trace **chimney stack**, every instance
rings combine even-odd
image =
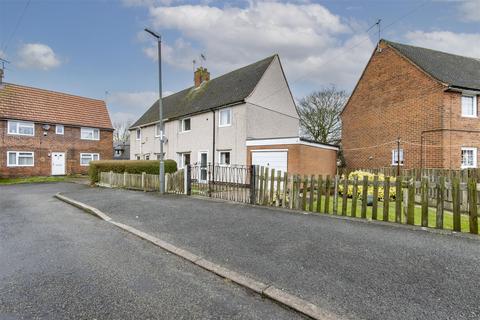
[[[210,80],[210,74],[206,68],[200,67],[194,72],[194,83],[195,87],[199,87],[202,83]]]

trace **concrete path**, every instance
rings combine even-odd
[[[478,285],[480,278],[480,241],[390,226],[377,225],[361,222],[336,219],[327,216],[307,215],[244,205],[176,196],[160,197],[156,194],[112,189],[88,189],[78,192],[65,192],[67,196],[86,203],[103,211],[115,220],[141,230],[239,272],[248,274],[261,281],[272,283],[343,318],[362,319],[478,319],[480,315],[480,291]]]
[[[57,192],[99,192],[80,185],[67,183],[8,186],[0,186],[0,319],[249,319],[303,319],[298,314],[228,282],[109,224],[51,197]]]

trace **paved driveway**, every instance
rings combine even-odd
[[[372,319],[480,319],[480,241],[420,231],[414,231],[403,228],[336,219],[326,216],[308,215],[236,204],[174,196],[161,196],[140,192],[106,189],[91,189],[78,192],[65,193],[66,195],[101,209],[115,220],[149,233],[237,271],[249,274],[254,278],[275,284],[342,317]]]
[[[86,192],[97,191],[73,183],[32,185],[0,186],[0,319],[203,319],[301,319],[298,315],[207,272],[144,241],[52,197],[57,191],[72,192]]]

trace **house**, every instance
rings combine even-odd
[[[441,168],[456,169],[477,167],[480,142],[480,121],[478,111],[478,96],[480,92],[480,60],[393,42],[381,40],[372,55],[341,115],[342,121],[342,147],[347,167],[351,169],[360,168],[376,168],[400,165],[405,168]]]
[[[107,108],[103,101],[57,92],[14,84],[4,83],[0,89],[0,176],[4,177],[25,176],[43,176],[54,175],[83,174],[87,173],[90,160],[112,159],[113,149],[113,130]]]
[[[113,147],[114,152],[113,157],[114,160],[129,160],[130,158],[130,143],[128,142],[123,141],[119,142],[114,142]]]
[[[291,93],[278,55],[274,55],[211,80],[207,69],[200,67],[194,73],[194,86],[163,98],[166,143],[164,149],[166,158],[176,160],[180,169],[187,164],[196,164],[204,168],[210,163],[225,165],[241,165],[252,164],[265,165],[280,170],[295,170],[299,173],[334,174],[337,148],[311,142],[307,143],[299,139],[299,119],[294,100]],[[160,134],[158,100],[131,127],[131,159],[159,159],[159,138]],[[300,156],[304,150],[308,157]]]

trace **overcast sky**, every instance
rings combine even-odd
[[[135,120],[155,101],[157,86],[156,44],[142,29],[147,26],[163,34],[164,90],[167,94],[191,86],[193,81],[192,60],[200,61],[199,54],[204,53],[207,59],[203,64],[210,70],[213,77],[274,54],[279,54],[294,95],[298,99],[311,91],[333,84],[350,92],[359,77],[378,39],[376,27],[370,28],[381,17],[382,38],[480,58],[480,0],[350,1],[238,1],[230,2],[207,0],[198,2],[171,0],[78,1],[0,0],[0,56],[10,61],[5,72],[5,81],[102,99],[106,98],[113,120]]]

